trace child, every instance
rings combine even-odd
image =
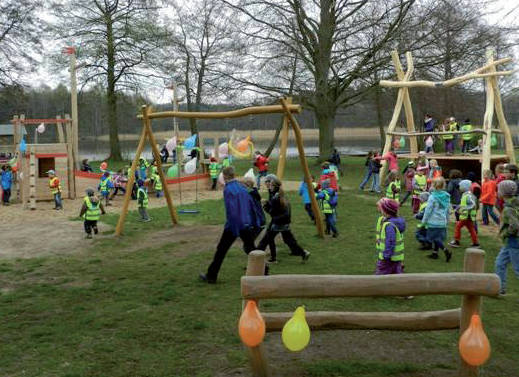
[[[125,187],[127,180],[125,176],[124,177],[124,173],[123,169],[121,169],[117,172],[118,173],[113,175],[113,180],[114,190],[111,196],[110,200],[112,200],[117,194],[120,189],[123,193],[127,192]]]
[[[382,215],[377,224],[377,241],[376,248],[378,253],[378,257],[375,275],[400,274],[403,272],[402,265],[404,258],[404,239],[403,235],[406,225],[404,218],[398,216],[399,205],[397,201],[387,198],[383,198],[378,201],[377,205],[378,209]]]
[[[153,187],[155,191],[157,199],[163,196],[164,194],[163,190],[163,186],[162,182],[158,173],[155,173],[152,177]]]
[[[407,165],[404,169],[402,173],[404,177],[404,183],[406,191],[404,198],[400,201],[400,205],[401,207],[412,194],[413,190],[413,180],[416,172],[415,167],[415,162],[413,161],[409,161]]]
[[[258,190],[260,189],[260,185],[261,177],[266,177],[268,173],[269,161],[270,160],[259,151],[255,151],[255,159],[253,165],[258,168],[257,180],[257,184]]]
[[[399,197],[400,193],[401,185],[398,172],[396,171],[391,171],[388,175],[388,182],[386,190],[386,198],[392,199],[398,201],[399,201]]]
[[[372,184],[370,192],[374,192],[379,193],[381,192],[380,185],[380,173],[381,165],[380,161],[376,159],[379,155],[379,153],[375,152],[373,157],[371,160],[372,182]]]
[[[427,238],[433,247],[433,251],[428,257],[432,259],[438,259],[438,254],[439,250],[443,250],[446,258],[446,262],[449,262],[453,254],[445,247],[444,243],[447,236],[447,226],[450,208],[450,196],[445,190],[445,179],[442,177],[437,177],[432,182],[432,190],[427,203],[422,220],[422,224],[427,228]]]
[[[317,199],[319,200],[321,208],[325,216],[326,226],[326,234],[332,233],[332,237],[336,238],[338,236],[338,232],[336,228],[335,208],[337,205],[337,193],[331,188],[328,180],[324,180],[322,184],[322,188],[317,195]]]
[[[63,209],[62,203],[61,192],[61,187],[60,182],[57,176],[56,175],[54,170],[49,170],[47,173],[49,177],[49,186],[51,193],[54,197],[55,206],[54,209],[57,210]]]
[[[365,166],[365,170],[364,177],[362,181],[359,186],[359,190],[364,190],[365,185],[368,183],[372,175],[372,166],[371,161],[374,155],[374,151],[369,151],[366,157],[366,160],[364,166]]]
[[[415,233],[416,240],[421,244],[420,250],[431,250],[431,244],[427,237],[427,226],[420,221],[417,225],[417,229]],[[419,210],[415,217],[417,219],[422,221],[424,214],[428,199],[430,195],[429,192],[423,192],[419,195],[420,205]]]
[[[147,213],[148,201],[148,195],[147,190],[144,185],[144,181],[140,179],[137,181],[138,189],[137,193],[138,209],[139,213],[141,217],[140,221],[147,222],[151,221],[151,219],[148,215]]]
[[[499,233],[504,242],[504,246],[500,250],[495,263],[495,272],[499,277],[501,282],[501,286],[499,294],[502,296],[506,294],[507,266],[511,263],[515,273],[519,279],[519,200],[516,196],[517,192],[517,187],[514,181],[506,180],[498,184],[498,196],[504,200],[504,209]]]
[[[105,204],[106,206],[110,206],[109,199],[111,190],[115,187],[114,186],[112,180],[108,171],[105,171],[102,176],[100,182],[98,186],[98,189],[105,200]]]
[[[399,167],[398,166],[398,157],[393,146],[390,149],[390,151],[382,156],[377,156],[374,158],[378,161],[382,160],[386,160],[388,164],[388,169],[390,172],[393,171],[398,171]]]
[[[140,157],[139,160],[138,170],[139,178],[140,179],[144,181],[146,180],[147,176],[146,174],[147,170],[147,169],[150,165],[148,161],[143,157]]]
[[[425,175],[425,169],[422,165],[417,171],[413,179],[412,183],[413,189],[412,206],[413,214],[416,214],[418,212],[420,205],[419,195],[423,192],[425,192],[427,188],[427,179]]]
[[[338,192],[338,185],[336,173],[331,170],[328,162],[324,162],[322,166],[322,170],[320,178],[318,187],[321,188],[324,181],[327,180],[329,181],[329,187],[330,187],[337,192]]]
[[[493,175],[491,169],[486,169],[483,174],[483,184],[482,184],[480,201],[483,205],[482,212],[483,225],[489,225],[489,215],[498,226],[500,222],[498,215],[494,213],[494,206],[496,202],[497,194],[497,185],[496,180],[493,179]]]
[[[498,186],[500,182],[506,180],[506,176],[504,170],[505,163],[500,163],[496,165],[495,169],[496,185]],[[498,196],[496,202],[496,206],[497,210],[501,213],[503,209],[504,203],[503,199]]]
[[[87,235],[86,238],[92,238],[92,229],[94,234],[98,234],[97,222],[99,219],[101,214],[105,214],[105,210],[102,204],[99,200],[95,195],[94,190],[90,188],[86,190],[86,195],[83,202],[80,212],[79,216],[84,218],[84,229]]]
[[[149,172],[151,186],[155,191],[155,185],[156,179],[158,176],[158,164],[156,160],[155,159],[153,163],[150,167],[150,171]]]
[[[216,190],[218,178],[220,171],[222,167],[219,163],[218,165],[217,159],[215,157],[211,157],[210,160],[209,169],[210,177],[212,181],[212,185],[211,190]]]
[[[475,229],[474,222],[475,221],[477,212],[476,207],[476,199],[470,191],[471,184],[472,182],[468,180],[462,180],[459,185],[459,189],[462,194],[460,205],[458,209],[459,215],[459,219],[456,223],[455,228],[454,239],[448,244],[453,247],[460,247],[461,230],[464,226],[467,228],[471,236],[472,242],[472,247],[479,247],[478,237]]]
[[[11,170],[11,167],[8,165],[4,165],[3,167],[2,165],[1,175],[2,197],[2,201],[3,205],[8,206],[11,194],[11,190],[13,178]]]
[[[259,243],[258,249],[264,250],[269,246],[271,256],[268,263],[277,263],[277,259],[275,238],[280,232],[283,240],[291,251],[290,255],[301,257],[303,262],[308,260],[310,253],[302,248],[297,242],[290,229],[291,217],[290,205],[281,186],[281,182],[274,174],[269,174],[265,179],[265,183],[269,192],[269,200],[264,204],[264,209],[271,217],[271,222],[268,226],[266,233]]]
[[[444,134],[443,138],[445,142],[445,151],[447,155],[452,155],[454,152],[454,134]],[[444,123],[442,127],[442,131],[445,132],[447,131],[452,132],[457,131],[457,124],[454,117],[451,117],[449,120]]]
[[[456,220],[458,220],[458,214],[457,210],[459,206],[461,198],[461,194],[459,188],[459,183],[461,182],[462,172],[456,169],[452,169],[449,173],[449,182],[447,186],[447,192],[449,193],[451,201],[451,207],[455,212]]]
[[[467,154],[468,154],[469,151],[471,146],[471,142],[473,134],[471,133],[465,133],[467,134],[462,134],[462,138],[463,142],[462,147],[462,153]],[[461,128],[461,131],[472,131],[472,126],[470,122],[470,119],[465,119],[464,123]]]
[[[416,163],[416,168],[417,170],[422,169],[424,172],[425,177],[429,174],[430,166],[429,161],[427,158],[425,151],[420,151],[418,155],[419,155],[417,160]]]
[[[435,159],[431,159],[429,162],[429,166],[430,168],[428,176],[428,179],[432,180],[439,177],[442,177],[442,169],[438,164],[437,160]]]
[[[308,192],[307,185],[304,179],[303,179],[299,187],[299,194],[302,198],[303,203],[305,209],[311,220],[315,223],[315,217],[312,210],[311,204],[311,200],[310,196]],[[311,176],[312,180],[312,184],[313,186],[311,191],[313,195],[314,194],[316,186],[317,186],[315,182],[314,181],[314,176]]]
[[[88,163],[88,159],[83,159],[82,162],[81,169],[79,170],[86,172],[93,172],[93,170],[89,164]]]
[[[266,223],[266,219],[261,203],[261,196],[258,190],[255,186],[255,182],[253,178],[249,177],[243,178],[243,183],[246,187],[249,194],[252,198],[254,203],[253,209],[259,222],[260,227],[257,230],[254,236],[254,241],[264,228]]]

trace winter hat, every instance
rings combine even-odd
[[[91,188],[87,188],[86,191],[87,196],[91,196],[90,197],[94,195],[95,191]]]
[[[515,182],[510,180],[504,180],[498,184],[498,192],[500,196],[515,196],[517,192],[517,186]]]
[[[429,199],[430,193],[426,191],[421,193],[420,192],[419,198],[421,202],[425,202]]]
[[[472,183],[470,180],[466,179],[464,180],[462,180],[459,184],[459,188],[461,192],[465,192],[469,191],[472,184]]]
[[[144,185],[144,181],[142,179],[138,179],[140,180],[137,180],[137,185],[140,187]]]
[[[477,178],[477,177],[476,173],[471,171],[467,175],[467,179],[473,182],[475,182]]]
[[[281,182],[277,176],[273,174],[268,174],[265,178],[265,182],[271,182],[274,186],[279,187],[281,186]]]
[[[398,212],[399,207],[399,203],[396,201],[392,199],[386,198],[381,198],[377,204],[381,211],[386,214],[390,216],[396,216]]]
[[[518,169],[516,165],[507,163],[504,167],[505,172],[513,172],[517,173],[518,171]]]

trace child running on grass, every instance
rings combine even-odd
[[[148,215],[147,211],[148,205],[148,193],[143,180],[139,179],[137,182],[138,188],[137,192],[138,210],[141,217],[140,221],[147,222],[151,221],[151,219]]]
[[[519,278],[519,200],[516,196],[517,192],[517,187],[514,181],[506,180],[499,183],[498,188],[498,196],[504,200],[504,208],[502,217],[501,226],[499,233],[504,242],[504,246],[500,250],[495,263],[495,271],[500,279],[501,285],[499,294],[503,297],[506,293],[507,267],[511,263],[517,278]]]
[[[429,192],[423,192],[419,195],[420,205],[419,210],[415,217],[416,219],[420,220],[417,225],[417,229],[415,233],[415,237],[420,244],[421,245],[420,250],[431,250],[431,244],[427,237],[427,225],[421,222],[423,218],[427,204],[428,199],[430,195]]]
[[[298,192],[301,197],[304,205],[305,210],[308,214],[311,220],[311,221],[315,223],[315,217],[312,210],[311,203],[311,198],[308,192],[306,181],[303,179],[299,187],[299,191]],[[314,181],[314,177],[313,175],[311,176],[312,182],[312,186],[311,193],[315,195],[315,189],[317,185]]]
[[[461,231],[462,227],[466,227],[470,234],[472,241],[472,247],[479,247],[478,236],[475,227],[474,222],[476,218],[477,211],[476,206],[476,199],[470,191],[471,184],[471,180],[462,180],[459,185],[459,189],[462,194],[460,205],[458,209],[459,215],[459,219],[456,223],[455,228],[454,239],[448,244],[453,247],[460,247]]]
[[[491,169],[486,169],[483,174],[483,182],[482,184],[480,201],[482,205],[482,213],[483,225],[489,225],[489,215],[498,226],[500,223],[499,217],[494,211],[494,205],[496,204],[497,194],[497,184],[495,179],[493,179],[493,175]]]
[[[395,200],[383,198],[378,201],[377,205],[378,209],[382,215],[377,224],[377,242],[376,247],[378,254],[378,259],[376,265],[376,275],[397,274],[403,273],[402,264],[404,260],[404,238],[403,234],[405,230],[406,226],[404,218],[398,216],[399,203]]]
[[[374,152],[373,151],[369,151],[366,157],[366,160],[364,165],[365,167],[365,171],[363,179],[359,186],[359,190],[364,190],[365,185],[368,184],[369,181],[372,175],[372,162],[371,162],[374,156]]]
[[[84,229],[87,235],[85,237],[89,239],[92,238],[92,230],[95,235],[98,235],[98,230],[97,223],[100,218],[101,214],[105,214],[105,210],[102,204],[95,194],[94,189],[88,188],[86,192],[79,216],[84,219]]]
[[[336,228],[336,223],[335,208],[337,205],[337,195],[336,191],[331,188],[328,180],[322,181],[322,187],[317,196],[318,201],[319,199],[320,206],[325,216],[326,226],[326,235],[331,233],[334,238],[338,237],[338,232]]]
[[[447,235],[447,229],[450,207],[450,196],[445,190],[445,179],[442,177],[437,177],[432,182],[432,188],[422,220],[422,224],[427,228],[427,240],[433,246],[433,251],[428,257],[432,259],[438,259],[438,254],[441,249],[444,253],[446,258],[446,262],[450,261],[452,254],[444,245]]]

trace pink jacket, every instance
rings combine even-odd
[[[389,152],[380,157],[376,157],[377,160],[385,160],[388,162],[389,168],[390,171],[397,170],[398,172],[398,160],[397,155],[393,152]]]

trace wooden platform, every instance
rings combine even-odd
[[[425,154],[428,160],[434,159],[439,160],[468,160],[477,161],[481,162],[483,154],[474,154],[464,155],[460,153],[457,154],[449,155],[442,153],[433,153],[431,154]],[[508,157],[504,154],[495,154],[490,157],[492,161],[496,160],[497,161],[503,161],[508,162]],[[403,154],[398,154],[398,158],[415,159],[419,157],[418,153],[407,153]]]

